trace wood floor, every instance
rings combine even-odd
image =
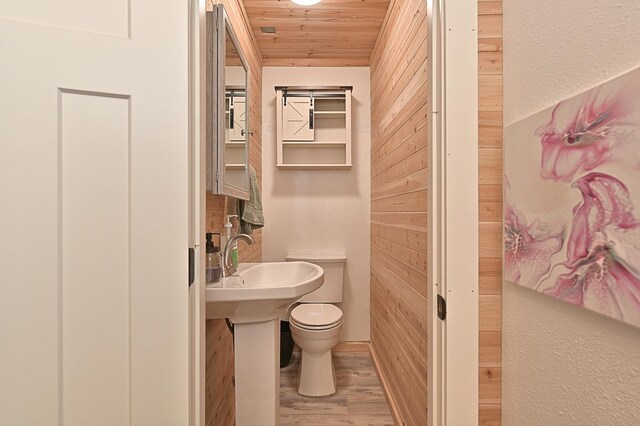
[[[369,352],[333,352],[333,358],[337,381],[337,393],[331,396],[318,398],[301,396],[297,392],[297,374],[300,361],[300,352],[294,352],[292,362],[288,367],[281,369],[280,422],[280,426],[315,425],[319,426],[332,425],[358,425],[393,426],[394,423],[377,376]]]

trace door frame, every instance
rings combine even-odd
[[[206,84],[206,0],[189,0],[189,177],[189,247],[194,249],[194,281],[189,290],[189,413],[189,426],[205,426],[205,374],[206,352],[206,322],[205,283],[203,259],[205,258],[205,246],[203,239],[206,229]]]
[[[428,22],[429,61],[428,65],[432,80],[429,86],[429,100],[431,107],[428,136],[430,177],[429,188],[429,255],[428,293],[429,307],[428,388],[428,416],[430,425],[463,425],[474,426],[478,424],[478,370],[479,366],[478,285],[478,93],[477,26],[477,0],[427,0]],[[445,298],[447,309],[446,320],[439,320],[437,313],[437,295]]]

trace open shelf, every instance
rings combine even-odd
[[[277,164],[278,169],[303,169],[312,170],[333,169],[335,170],[340,169],[350,169],[352,166],[352,164]]]
[[[310,141],[300,142],[292,141],[294,142],[288,141],[283,141],[282,144],[284,146],[291,146],[295,147],[295,146],[311,148],[322,148],[338,146],[345,146],[347,142],[322,142]]]
[[[316,117],[321,116],[334,116],[338,117],[345,116],[347,112],[343,111],[314,111],[314,114]]]
[[[331,88],[314,88],[310,90],[291,88],[277,87],[278,98],[277,103],[277,164],[278,169],[347,169],[352,167],[351,158],[351,87]]]

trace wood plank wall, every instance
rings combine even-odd
[[[478,7],[479,43],[478,47],[479,75],[479,266],[480,273],[479,280],[479,343],[479,418],[481,426],[495,426],[501,424],[501,281],[502,191],[502,136],[503,132],[502,121],[503,108],[502,99],[502,0],[495,1],[479,0]]]
[[[426,3],[422,0],[392,0],[371,58],[372,145],[371,153],[371,345],[398,412],[400,425],[427,425],[427,250],[427,82],[427,22]]]
[[[427,391],[426,386],[427,340],[426,321],[427,303],[426,299],[427,153],[427,36],[424,1],[393,0],[371,59],[372,137],[371,182],[372,186],[371,313],[371,341],[402,423],[409,425],[426,424]],[[502,109],[502,1],[479,0],[479,187],[480,292],[479,305],[479,421],[482,426],[501,425],[501,279]]]
[[[206,320],[206,354],[205,417],[207,426],[235,426],[235,390],[233,384],[234,367],[233,354],[233,340],[223,320]],[[224,4],[240,43],[249,63],[250,71],[250,108],[249,127],[253,134],[250,138],[250,148],[249,153],[250,163],[256,171],[260,187],[262,186],[262,140],[261,136],[262,126],[262,59],[257,49],[242,0],[208,0],[207,10],[212,10],[215,3]],[[222,231],[225,212],[235,213],[235,198],[217,195],[207,194],[207,230]],[[253,234],[256,243],[250,246],[243,242],[239,242],[239,261],[244,262],[260,262],[262,258],[262,233],[260,229]],[[236,232],[238,223],[233,221]]]

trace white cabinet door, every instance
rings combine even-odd
[[[310,110],[312,110],[310,97],[286,97],[286,105],[283,106],[283,124],[282,122],[283,135],[282,140],[287,141],[314,141],[314,130],[310,123]]]
[[[189,425],[187,248],[188,242],[188,1],[158,2],[147,0],[0,1],[0,314],[0,425],[116,426],[123,425]]]
[[[233,125],[229,132],[229,141],[235,141],[240,142],[245,141],[246,113],[246,97],[233,97],[233,102],[230,108],[234,109],[233,110]]]

